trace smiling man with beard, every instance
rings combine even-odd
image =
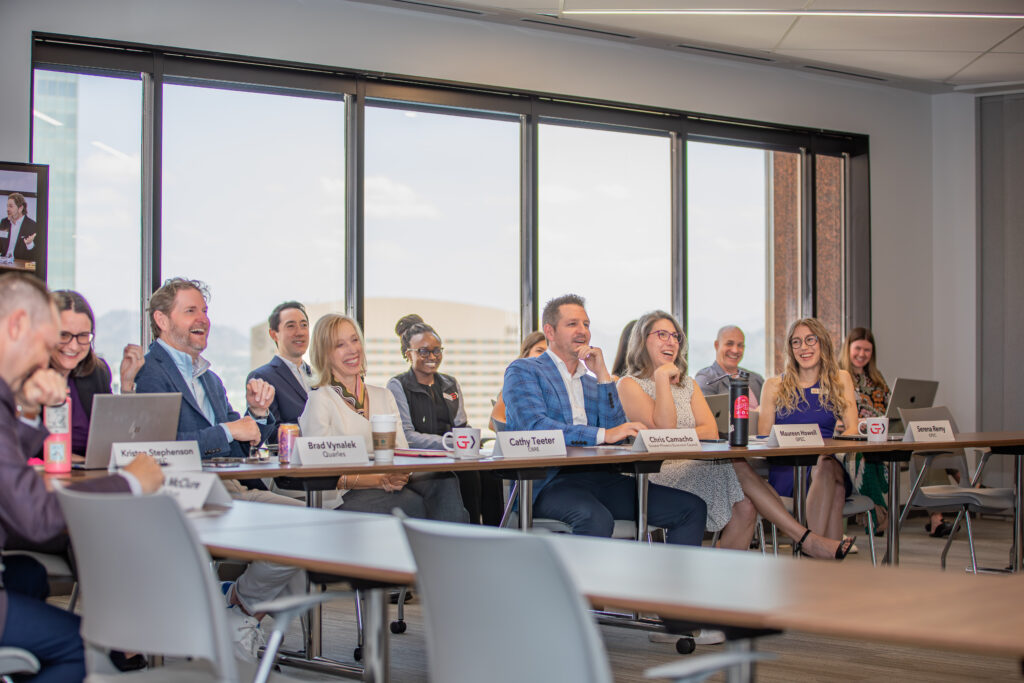
[[[538,357],[517,359],[506,370],[503,389],[509,430],[562,430],[568,446],[591,446],[621,442],[645,427],[642,423],[627,422],[613,381],[607,369],[601,349],[590,346],[590,320],[585,310],[583,297],[569,294],[550,300],[543,309],[542,322],[549,349]],[[536,516],[557,519],[571,526],[574,534],[611,537],[615,519],[635,519],[637,498],[634,480],[612,469],[595,468],[584,470],[552,468],[534,488],[534,509]],[[667,529],[667,541],[676,544],[701,545],[707,511],[703,500],[687,492],[650,483],[648,493],[648,517],[652,525]]]

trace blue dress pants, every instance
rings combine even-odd
[[[533,510],[537,517],[557,519],[571,526],[574,534],[603,537],[611,537],[616,519],[636,519],[637,493],[635,479],[615,472],[602,471],[571,472],[562,470],[537,495]],[[667,543],[700,546],[703,540],[706,518],[706,505],[702,499],[687,492],[655,484],[648,484],[648,524],[667,529]]]

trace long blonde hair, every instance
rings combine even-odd
[[[680,336],[679,350],[675,362],[676,367],[680,370],[680,376],[685,378],[687,370],[686,354],[687,350],[687,339],[678,321],[670,314],[661,310],[656,310],[645,314],[638,318],[631,331],[625,362],[627,375],[650,378],[656,368],[646,348],[646,341],[656,323],[661,320],[668,320]]]
[[[856,327],[849,333],[844,341],[839,361],[840,368],[849,372],[852,376],[858,372],[853,366],[850,357],[850,346],[857,341],[866,341],[871,344],[872,350],[870,358],[863,371],[875,386],[882,387],[888,393],[888,385],[876,365],[877,355],[877,349],[872,332],[868,328]]]
[[[346,322],[352,325],[356,333],[363,351],[362,359],[360,367],[360,374],[365,376],[366,368],[365,341],[359,325],[355,320],[347,316],[335,313],[330,313],[321,317],[314,326],[310,351],[310,359],[312,367],[317,374],[316,388],[330,385],[332,381],[332,371],[329,360],[330,354],[335,347],[339,328]]]
[[[819,369],[820,400],[822,407],[831,412],[839,419],[847,407],[842,388],[832,340],[825,326],[817,318],[803,318],[792,323],[786,336],[787,356],[776,399],[776,410],[785,416],[797,410],[801,403],[807,403],[799,384],[799,368],[791,342],[796,328],[801,325],[806,326],[818,339],[818,347],[820,352]]]

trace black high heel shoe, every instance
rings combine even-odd
[[[842,560],[846,558],[855,543],[856,537],[851,538],[846,538],[841,541],[835,553],[834,560]],[[813,557],[801,550],[804,542],[812,532],[808,528],[794,547],[794,551],[805,557]]]

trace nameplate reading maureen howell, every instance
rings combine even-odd
[[[113,472],[128,465],[140,454],[147,454],[151,456],[163,467],[169,471],[185,471],[200,472],[202,467],[198,441],[168,441],[166,442],[137,442],[113,443],[111,449],[111,457],[108,469]]]
[[[170,471],[165,474],[165,481],[160,493],[172,496],[184,511],[201,509],[208,504],[228,507],[232,505],[232,500],[216,473],[198,472]]]
[[[912,421],[907,424],[903,442],[955,441],[955,435],[949,420],[940,420],[938,421]]]
[[[770,434],[765,440],[760,442],[767,446],[778,447],[794,447],[821,446],[825,445],[818,424],[799,424],[797,425],[774,425]]]
[[[364,437],[359,435],[356,436],[324,437],[299,437],[294,440],[293,463],[308,466],[322,466],[360,464],[368,464],[369,460]]]
[[[690,451],[701,451],[700,441],[695,429],[689,429],[664,429],[640,430],[632,446],[632,452],[667,452]]]
[[[492,457],[518,458],[556,456],[563,456],[567,454],[563,432],[559,430],[540,430],[536,431],[513,431],[497,432]]]

